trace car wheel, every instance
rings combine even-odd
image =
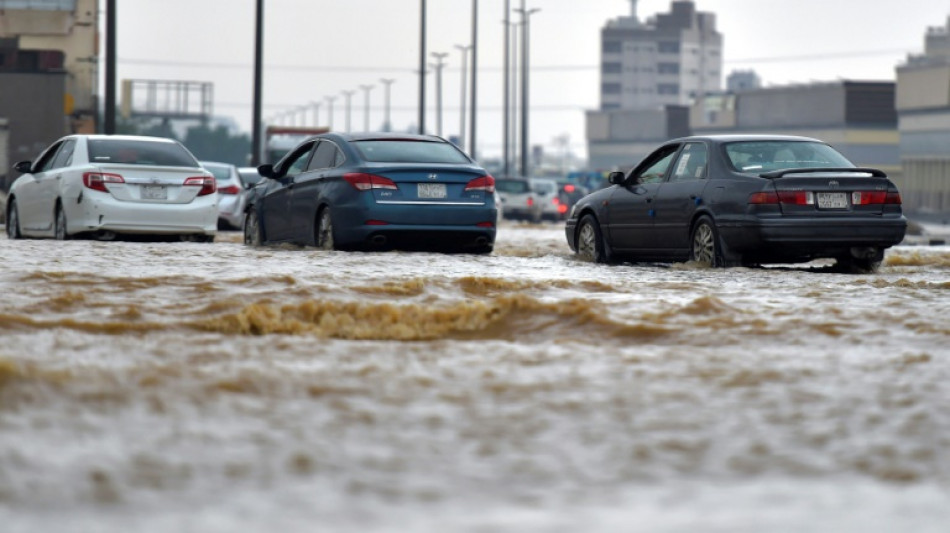
[[[244,221],[244,244],[250,246],[261,246],[263,243],[262,233],[258,215],[256,211],[252,208],[247,214]]]
[[[576,253],[581,259],[596,263],[608,263],[608,258],[605,249],[605,245],[600,227],[595,217],[590,214],[583,216],[578,226],[576,242]]]
[[[9,240],[22,238],[19,225],[18,210],[15,198],[10,202],[6,224],[6,229]]]
[[[726,251],[725,245],[721,239],[712,219],[707,216],[701,216],[691,232],[690,261],[713,268],[718,268],[742,265],[739,256],[734,257]]]
[[[492,253],[493,249],[493,245],[484,245],[473,248],[471,251],[472,254],[481,255],[487,255]]]
[[[846,257],[837,259],[836,270],[847,273],[856,274],[871,274],[877,272],[880,268],[882,261],[868,258],[862,258]]]
[[[68,240],[69,237],[66,230],[66,217],[61,205],[57,204],[55,216],[55,240]]]
[[[335,250],[335,245],[332,222],[329,206],[324,206],[319,213],[315,231],[315,246],[324,250]]]

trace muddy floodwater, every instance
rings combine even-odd
[[[411,253],[345,253],[286,247],[245,248],[237,234],[222,234],[214,244],[25,240],[0,242],[0,532],[630,532],[947,532],[950,522],[950,246],[899,246],[889,251],[882,271],[873,275],[837,275],[820,263],[802,267],[711,270],[687,264],[602,266],[579,262],[570,255],[560,225],[500,227],[495,254],[482,256]]]

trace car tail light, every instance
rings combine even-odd
[[[575,186],[571,184],[568,184],[564,186],[564,191],[568,193],[573,193],[575,190]]]
[[[464,190],[465,192],[474,191],[484,191],[492,194],[495,190],[495,181],[493,177],[489,175],[486,175],[469,181]]]
[[[240,193],[242,189],[238,186],[233,184],[228,186],[217,189],[220,194],[232,195],[236,195]]]
[[[529,196],[527,199],[527,203],[526,201],[528,207],[532,207],[534,204],[534,198]]]
[[[388,189],[397,190],[398,188],[392,180],[381,176],[365,173],[347,173],[342,177],[355,188],[360,191],[365,191],[373,189]]]
[[[104,192],[108,192],[106,185],[108,183],[125,183],[124,179],[122,175],[98,172],[87,172],[83,174],[83,183],[85,187]]]
[[[376,226],[380,226],[389,225],[389,223],[385,221],[379,220],[371,219],[365,221],[365,225]]]
[[[216,191],[216,180],[212,177],[199,176],[195,177],[189,177],[184,181],[183,186],[197,186],[201,187],[197,195],[202,196],[211,194]]]
[[[900,205],[902,203],[899,192],[873,191],[855,191],[851,193],[852,205],[869,205],[892,204]]]
[[[558,206],[558,210],[559,214],[563,214],[567,212],[568,210],[568,206],[565,204],[559,204]]]
[[[815,202],[814,193],[810,191],[779,191],[777,194],[780,203],[791,205],[814,205]]]
[[[779,204],[778,194],[773,191],[768,192],[759,192],[751,194],[748,199],[749,204]]]
[[[494,227],[496,225],[492,222],[488,221],[484,222],[480,222],[476,224],[477,227],[488,228]]]

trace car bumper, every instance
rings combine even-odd
[[[349,205],[338,206],[331,212],[334,229],[334,239],[340,246],[389,246],[428,248],[461,248],[493,245],[496,233],[497,210],[490,204],[466,206],[415,205],[407,204],[384,204],[357,202]]]
[[[717,225],[721,235],[730,248],[737,252],[756,251],[763,248],[802,247],[820,248],[870,246],[885,248],[898,244],[902,241],[906,232],[907,220],[902,216],[870,217],[810,220],[782,219],[769,219],[753,217],[725,220],[719,220]]]
[[[217,228],[218,208],[214,197],[199,197],[187,204],[164,204],[140,202],[121,202],[110,198],[106,199],[91,198],[87,197],[79,203],[65,202],[69,233],[108,231],[130,234],[199,234],[214,235]]]

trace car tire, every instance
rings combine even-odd
[[[713,220],[707,216],[702,216],[696,221],[690,236],[690,253],[689,260],[713,268],[720,268],[734,265],[738,262],[729,260],[726,253],[720,236]]]
[[[597,219],[591,214],[586,214],[581,218],[576,231],[576,255],[583,260],[595,263],[608,263],[609,259],[606,250],[606,245]]]
[[[472,254],[481,255],[487,255],[493,253],[493,245],[482,245],[484,246],[479,246],[472,249],[471,252]]]
[[[244,232],[244,244],[248,246],[261,246],[264,242],[262,234],[262,230],[259,217],[256,211],[252,208],[247,214],[244,221],[243,234]]]
[[[57,203],[54,218],[55,221],[54,226],[54,236],[56,240],[68,240],[69,238],[67,231],[66,215],[61,205]]]
[[[15,199],[10,201],[7,215],[6,226],[6,231],[9,239],[13,240],[22,238],[22,234],[20,230],[17,204]]]
[[[877,272],[882,264],[881,260],[866,258],[845,257],[836,259],[835,270],[845,273],[854,274],[872,274]]]
[[[333,230],[332,219],[329,206],[324,206],[318,213],[314,231],[314,243],[317,248],[328,251],[335,250],[336,246]]]

